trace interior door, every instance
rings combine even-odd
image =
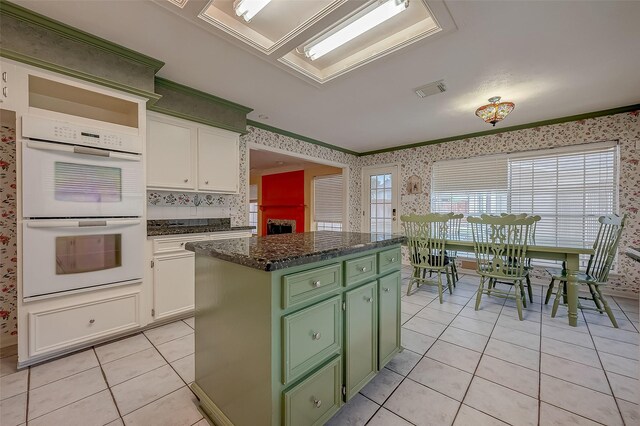
[[[399,183],[398,178],[399,174],[397,165],[381,167],[367,167],[363,168],[363,214],[364,222],[363,227],[363,232],[378,233],[393,233],[398,232],[398,213]]]

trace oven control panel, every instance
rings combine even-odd
[[[127,152],[138,153],[142,153],[142,140],[140,136],[108,130],[96,128],[92,128],[72,123],[45,118],[25,115],[22,119],[22,136],[27,138],[66,143]]]

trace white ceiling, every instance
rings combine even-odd
[[[588,1],[445,1],[457,27],[456,31],[423,40],[318,87],[176,15],[165,8],[148,1],[34,1],[16,0],[17,4],[167,62],[158,75],[253,108],[249,118],[299,134],[356,151],[365,151],[487,130],[491,128],[474,115],[474,110],[494,94],[516,103],[515,111],[497,126],[510,126],[640,103],[640,2]],[[439,79],[445,79],[448,92],[419,100],[412,89]],[[190,0],[185,8],[204,8],[206,1]],[[260,113],[270,119],[257,118]]]
[[[315,167],[322,166],[322,164],[312,162],[304,159],[275,152],[263,150],[257,150],[251,149],[249,157],[250,169],[252,171],[259,171],[285,167],[296,168],[300,170]]]

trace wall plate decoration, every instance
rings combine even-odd
[[[407,184],[407,194],[413,195],[414,194],[421,194],[422,192],[422,178],[416,175],[413,175],[408,179]]]

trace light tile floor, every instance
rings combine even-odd
[[[452,296],[445,294],[444,303],[439,305],[434,287],[423,286],[413,294],[402,298],[402,337],[404,350],[330,421],[329,425],[532,425],[640,425],[639,343],[638,325],[639,305],[637,300],[608,297],[621,329],[614,329],[605,315],[580,312],[578,327],[568,327],[566,309],[561,308],[557,319],[550,318],[550,306],[542,305],[545,287],[535,286],[535,302],[526,308],[524,321],[518,321],[514,301],[483,296],[480,312],[473,310],[478,277],[462,276]],[[197,401],[188,386],[194,379],[193,318],[152,329],[138,335],[95,347],[43,364],[19,371],[15,370],[16,354],[8,354],[0,359],[0,422],[1,426],[30,425],[193,425],[204,426],[208,424],[197,409]]]

